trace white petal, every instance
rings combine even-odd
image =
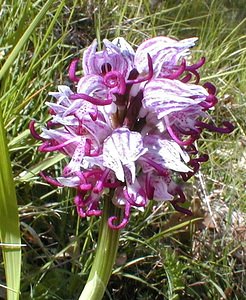
[[[163,64],[167,63],[173,65],[177,64],[180,57],[183,57],[189,54],[189,48],[194,46],[195,42],[198,38],[192,38],[179,41],[163,36],[152,38],[143,42],[138,48],[136,52],[135,59],[135,65],[137,69],[140,74],[148,72],[148,65],[147,54],[149,54],[152,60],[153,64],[154,73],[157,77],[160,72]]]
[[[201,86],[193,84],[186,84],[181,82],[177,80],[163,79],[155,79],[146,84],[146,86],[144,90],[143,107],[150,112],[156,112],[158,120],[171,113],[184,110],[191,106],[197,105],[201,102],[205,100],[208,95],[206,89]]]
[[[134,181],[135,173],[135,164],[131,164],[134,162],[142,155],[148,150],[143,147],[142,137],[141,134],[136,132],[132,132],[126,128],[119,128],[114,131],[111,136],[110,136],[105,140],[103,148],[103,154],[104,166],[110,168],[115,172],[116,176],[119,180],[124,181],[124,171],[123,166],[127,166],[130,171],[132,175],[132,181]]]
[[[179,172],[187,172],[192,170],[185,164],[190,160],[188,154],[184,152],[178,144],[173,141],[169,140],[161,139],[156,135],[147,135],[144,140],[144,146],[148,148],[149,152],[142,156],[154,161],[162,167]],[[148,171],[148,170],[145,162],[143,166],[145,168],[144,172]]]

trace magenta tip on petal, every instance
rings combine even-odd
[[[102,215],[102,211],[100,210],[91,210],[86,213],[86,214],[88,217],[95,216],[101,216]]]
[[[119,225],[115,225],[113,224],[118,218],[115,216],[113,216],[109,218],[108,221],[108,225],[111,229],[115,230],[119,230],[124,228],[127,224],[129,221],[129,219],[125,218],[124,217],[122,221]]]
[[[89,102],[95,105],[102,106],[108,105],[112,103],[112,99],[110,99],[104,100],[95,98],[90,96],[86,94],[80,93],[76,93],[78,94],[74,94],[70,95],[69,99],[74,100],[81,99]]]
[[[80,78],[76,76],[76,70],[79,60],[79,58],[75,58],[71,63],[69,67],[69,79],[74,82],[79,82]]]
[[[34,120],[30,121],[29,125],[29,129],[32,135],[35,139],[45,141],[45,139],[40,136],[37,132],[35,128],[35,124],[36,122],[37,121]]]
[[[48,183],[55,186],[59,187],[63,187],[63,185],[56,180],[49,176],[44,174],[45,173],[41,172],[39,173],[42,178]]]
[[[192,216],[192,211],[191,211],[188,209],[184,208],[180,206],[175,202],[170,201],[172,202],[171,203],[175,210],[179,212],[187,215]]]

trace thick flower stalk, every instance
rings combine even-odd
[[[122,219],[115,215],[108,216],[107,222],[110,229],[115,230],[124,228],[129,221],[132,209],[144,209],[150,201],[169,201],[176,210],[189,214],[189,210],[182,207],[186,199],[179,182],[187,180],[199,170],[200,164],[208,159],[207,155],[199,153],[195,144],[204,129],[222,133],[230,133],[234,127],[226,121],[221,128],[215,126],[207,111],[217,104],[216,88],[210,83],[200,84],[199,69],[206,63],[203,57],[196,63],[190,64],[187,59],[190,54],[190,48],[194,46],[197,38],[184,39],[180,41],[162,36],[146,40],[135,50],[122,38],[117,38],[111,42],[105,39],[102,51],[97,51],[97,41],[93,42],[89,48],[84,51],[82,63],[83,67],[83,77],[77,77],[76,72],[79,60],[72,61],[69,70],[69,76],[76,86],[73,90],[64,85],[58,86],[58,92],[49,93],[56,101],[46,102],[50,110],[51,119],[40,135],[35,131],[34,121],[29,125],[33,136],[43,142],[38,149],[43,152],[60,152],[66,155],[70,160],[59,177],[53,178],[42,172],[43,179],[56,186],[75,188],[77,192],[74,202],[80,217],[99,216],[104,212],[102,199],[104,195],[112,195],[112,199],[105,198],[123,211]]]

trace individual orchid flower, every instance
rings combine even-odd
[[[117,179],[123,182],[131,183],[135,181],[136,175],[136,170],[135,161],[147,151],[147,148],[144,148],[141,134],[137,132],[133,132],[126,128],[121,128],[114,130],[111,136],[106,139],[104,143],[103,154],[104,166],[109,168],[114,171]]]
[[[111,195],[111,202],[124,211],[122,221],[115,215],[109,216],[108,223],[113,230],[124,228],[129,221],[132,207],[143,211],[150,201],[170,202],[176,210],[187,214],[191,212],[181,206],[186,199],[179,182],[188,180],[199,170],[200,164],[208,160],[208,156],[199,152],[195,144],[204,129],[228,134],[234,127],[228,122],[223,122],[224,128],[216,127],[211,121],[209,111],[218,101],[215,87],[210,83],[200,84],[199,69],[206,63],[204,58],[193,64],[187,63],[187,56],[191,53],[190,48],[194,46],[198,38],[190,38],[179,41],[168,37],[161,36],[146,40],[134,51],[131,45],[120,36],[112,41],[103,40],[103,49],[98,51],[98,45],[96,40],[84,51],[82,62],[83,70],[81,78],[76,75],[79,59],[72,60],[69,70],[69,77],[76,84],[72,89],[63,85],[58,86],[58,92],[49,93],[55,101],[46,102],[52,117],[39,135],[35,130],[34,121],[29,124],[33,136],[42,142],[38,150],[45,152],[60,152],[67,156],[69,162],[65,164],[61,176],[54,178],[42,172],[42,177],[48,182],[56,186],[76,188],[77,194],[74,201],[78,214],[82,217],[103,215],[102,198],[106,195]]]
[[[126,79],[129,75],[129,74],[133,67],[134,49],[122,38],[117,38],[111,42],[106,39],[103,40],[103,46],[104,46],[102,51],[96,51],[97,47],[97,42],[98,41],[94,40],[91,46],[84,52],[83,59],[83,65],[84,75],[89,75],[96,74],[102,76],[109,72],[116,71],[120,73]]]
[[[161,77],[172,78],[173,74],[175,74],[177,70],[178,63],[180,59],[185,57],[190,54],[190,48],[194,46],[198,38],[193,38],[185,39],[180,41],[164,36],[159,37],[151,38],[142,43],[138,48],[135,55],[134,62],[137,69],[140,74],[144,74],[148,72],[148,66],[146,58],[148,53],[152,59],[153,65],[154,77]],[[182,64],[182,69],[185,69],[185,65]]]

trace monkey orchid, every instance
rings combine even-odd
[[[212,120],[207,111],[217,104],[216,88],[210,83],[200,84],[199,70],[205,62],[204,58],[194,64],[189,64],[186,59],[197,39],[191,38],[179,41],[163,36],[149,39],[141,44],[136,51],[122,38],[117,38],[111,42],[105,39],[102,51],[97,51],[97,41],[93,42],[89,48],[84,51],[82,63],[83,67],[83,77],[77,77],[76,72],[79,59],[72,61],[69,70],[69,77],[75,84],[76,88],[72,90],[67,86],[58,86],[58,92],[49,93],[56,101],[46,102],[50,110],[51,119],[39,135],[34,128],[34,120],[30,124],[30,129],[34,137],[42,141],[39,150],[43,152],[60,152],[66,155],[70,160],[59,177],[53,178],[44,173],[40,174],[47,182],[60,187],[71,187],[77,189],[74,201],[79,217],[102,216],[102,230],[95,260],[88,281],[80,299],[101,299],[109,279],[117,250],[120,229],[124,228],[129,221],[132,209],[144,209],[150,201],[169,201],[175,209],[186,214],[192,213],[181,205],[185,202],[185,196],[178,182],[187,180],[199,170],[200,164],[208,159],[207,154],[200,155],[194,143],[204,129],[222,133],[230,133],[234,127],[228,122],[224,122],[222,129],[211,123],[205,123]]]

